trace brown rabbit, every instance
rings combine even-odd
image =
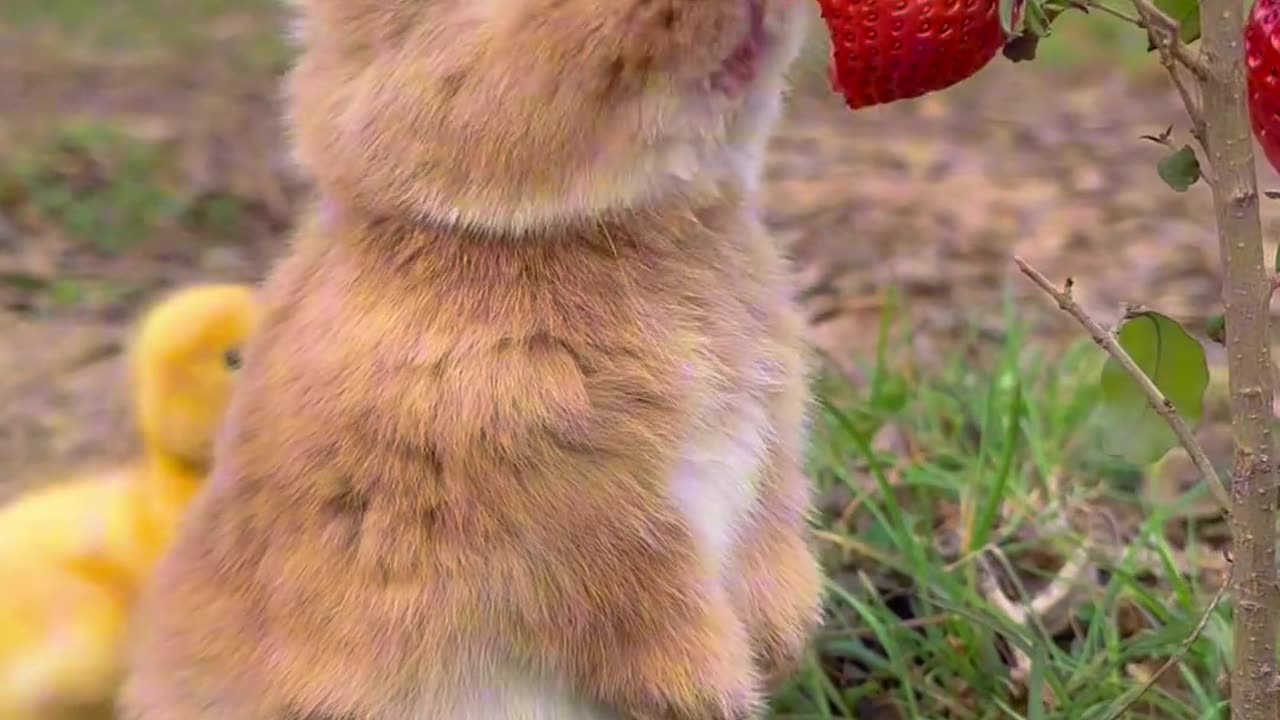
[[[764,693],[794,667],[819,616],[821,577],[807,537],[808,483],[802,472],[808,363],[784,259],[757,219],[753,201],[764,143],[779,110],[782,72],[798,48],[806,10],[798,0],[301,0],[303,53],[289,84],[298,158],[317,183],[319,197],[266,286],[263,329],[249,346],[212,476],[143,600],[120,712],[125,720],[736,720],[758,716]]]

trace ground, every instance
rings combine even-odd
[[[832,380],[818,460],[836,616],[821,642],[821,660],[779,707],[778,717],[998,717],[1095,717],[1140,682],[1160,647],[1137,652],[1119,642],[1145,629],[1181,640],[1197,620],[1202,570],[1221,581],[1216,540],[1196,541],[1143,513],[1166,498],[1117,500],[1096,478],[1125,475],[1091,465],[1087,387],[1070,384],[1097,356],[1072,344],[1079,333],[1015,271],[1010,256],[1019,253],[1057,281],[1074,276],[1077,298],[1108,321],[1128,302],[1146,303],[1198,329],[1218,308],[1220,277],[1207,188],[1172,192],[1154,172],[1163,148],[1138,137],[1185,123],[1175,97],[1133,29],[1078,16],[1048,41],[1033,64],[998,61],[963,86],[927,98],[851,113],[825,88],[820,42],[799,63],[788,114],[769,152],[765,219],[796,258],[815,341],[829,358]],[[0,12],[0,296],[0,473],[4,494],[77,466],[117,458],[132,450],[119,356],[135,313],[165,288],[200,279],[259,279],[283,248],[293,209],[306,190],[291,169],[279,127],[277,85],[290,53],[280,41],[281,11],[263,0],[144,1],[101,4],[78,0],[12,0]],[[1035,650],[1036,632],[998,625],[1018,608],[967,621],[983,631],[934,633],[950,603],[977,614],[1001,603],[982,578],[998,577],[1051,595],[1069,553],[1044,541],[1101,537],[1075,514],[1113,520],[1111,546],[1153,552],[1164,565],[1156,583],[1116,582],[1126,563],[1155,563],[1144,554],[1089,559],[1091,594],[1064,601],[1063,627],[1038,628],[1050,650]],[[1215,717],[1215,669],[1223,656],[1221,633],[1175,672],[1179,711],[1146,708],[1155,717]],[[987,537],[1018,566],[1012,575],[987,567]],[[1210,421],[1202,432],[1218,452],[1223,427]],[[890,631],[899,621],[918,629],[907,642]],[[1274,238],[1280,216],[1264,206],[1268,236]],[[1280,185],[1270,169],[1259,168],[1263,187]],[[1120,590],[1140,596],[1133,609],[1119,600]],[[1105,615],[1105,641],[1092,633]],[[922,545],[915,531],[940,541]]]

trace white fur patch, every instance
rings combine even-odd
[[[739,531],[756,502],[770,427],[763,404],[751,400],[739,408],[733,423],[705,429],[687,444],[670,481],[671,499],[688,522],[706,562],[707,569],[718,575],[723,572]],[[487,668],[479,672],[458,672],[468,686],[452,690],[448,699],[425,692],[410,712],[398,713],[384,720],[436,720],[445,716],[453,720],[622,720],[615,714],[575,695],[565,684],[550,678],[516,670],[491,672],[489,662],[477,662]]]
[[[749,515],[758,495],[769,425],[764,407],[755,401],[743,406],[728,429],[707,429],[688,442],[671,478],[670,491],[672,499],[694,533],[709,569],[718,575],[724,570],[738,532]]]

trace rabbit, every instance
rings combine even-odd
[[[796,668],[821,617],[822,576],[810,536],[810,483],[804,472],[811,361],[784,254],[764,229],[756,210],[764,146],[781,109],[782,74],[801,44],[805,7],[793,0],[297,0],[301,54],[286,83],[294,154],[316,188],[285,254],[264,282],[262,328],[248,344],[209,482],[195,499],[180,534],[142,595],[118,709],[123,720],[739,720],[758,717],[771,690]]]

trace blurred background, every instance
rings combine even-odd
[[[1067,13],[1032,62],[1014,64],[1000,57],[973,79],[943,93],[853,113],[827,88],[825,36],[819,24],[795,72],[787,117],[771,148],[765,197],[767,221],[795,258],[815,342],[827,356],[815,467],[822,493],[823,551],[831,569],[833,619],[811,664],[777,706],[778,717],[950,718],[1025,717],[1098,718],[1141,685],[1189,633],[1221,573],[1221,530],[1200,494],[1183,503],[1185,467],[1130,468],[1100,453],[1089,421],[1099,355],[1011,265],[1016,252],[1057,281],[1073,275],[1077,299],[1104,320],[1116,319],[1124,302],[1144,303],[1198,329],[1219,310],[1220,274],[1209,193],[1203,183],[1177,194],[1157,178],[1154,164],[1167,151],[1139,136],[1186,128],[1184,113],[1141,32],[1106,16]],[[282,249],[306,183],[290,167],[279,121],[278,87],[292,56],[283,41],[284,10],[275,0],[3,0],[0,20],[0,498],[76,465],[113,461],[135,451],[120,355],[139,310],[169,289],[199,280],[259,280]],[[1137,709],[1138,717],[1218,718],[1227,626],[1216,622]],[[1070,587],[1052,619],[1018,621],[982,578],[993,578],[1007,596],[1030,598]],[[963,550],[983,509],[994,507],[989,541],[1004,563]],[[1067,574],[1072,548],[1101,532],[1109,551]],[[1201,434],[1226,449],[1221,413],[1205,421]],[[1279,218],[1264,200],[1269,253]],[[1280,188],[1280,180],[1261,163],[1262,189]]]

